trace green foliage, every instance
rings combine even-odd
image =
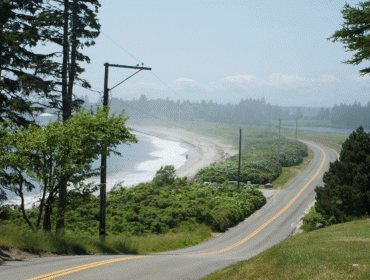
[[[132,188],[117,187],[111,190],[107,199],[107,231],[109,235],[140,235],[152,233],[176,233],[197,231],[200,224],[208,226],[214,231],[223,231],[241,221],[263,205],[267,201],[261,192],[243,183],[241,189],[237,191],[236,186],[218,185],[209,185],[202,183],[191,183],[182,178],[178,178],[170,185],[158,186],[155,181],[148,183],[142,183]],[[99,216],[99,198],[89,194],[81,195],[74,194],[69,197],[69,203],[66,213],[66,231],[81,236],[92,236],[98,234]],[[0,225],[13,225],[24,226],[20,208],[2,207],[0,211]],[[32,223],[37,217],[37,209],[28,211],[28,215]],[[52,219],[54,224],[56,218],[53,213]]]
[[[168,99],[164,100],[158,99],[149,100],[145,95],[141,95],[140,99],[130,101],[113,98],[112,107],[112,111],[120,111],[122,107],[127,108],[127,112],[131,119],[136,119],[147,120],[151,116],[155,116],[160,119],[166,120],[165,125],[173,121],[180,121],[192,122],[204,121],[232,124],[252,124],[259,125],[266,121],[280,118],[285,120],[290,118],[288,112],[281,107],[267,103],[265,99],[242,99],[237,105],[225,104],[218,104],[212,101],[207,102],[202,99],[201,103],[186,101],[181,102]]]
[[[356,52],[353,57],[353,58],[343,62],[346,63],[356,65],[360,64],[364,60],[369,60],[370,56],[370,48],[368,42],[368,32],[370,31],[370,27],[368,23],[370,14],[370,1],[365,1],[357,4],[357,7],[352,7],[348,4],[345,5],[342,11],[344,22],[341,29],[335,32],[328,40],[332,40],[334,42],[340,41],[344,44],[347,51]],[[360,70],[361,75],[370,74],[370,67]]]
[[[173,184],[173,183],[175,180],[176,175],[175,174],[176,171],[174,166],[172,165],[168,165],[164,166],[163,168],[163,166],[157,171],[155,176],[154,178],[154,182],[159,186],[161,186],[165,184]]]
[[[98,236],[82,236],[74,234],[68,231],[63,235],[53,235],[49,233],[41,232],[33,232],[28,229],[12,225],[2,225],[0,229],[0,248],[5,249],[11,247],[16,247],[21,250],[34,253],[45,252],[68,254],[83,254],[100,253],[117,254],[121,253],[130,254],[141,254],[173,250],[195,245],[212,237],[209,227],[192,223],[183,222],[177,230],[172,231],[167,234],[148,234],[140,236],[130,236],[126,235],[116,236],[108,236],[103,243]],[[188,224],[193,224],[190,231]]]
[[[53,76],[56,70],[48,55],[35,53],[33,49],[41,40],[40,32],[36,15],[41,8],[44,1],[40,0],[16,0],[12,1],[0,1],[0,94],[0,123],[9,119],[18,125],[25,127],[34,122],[33,117],[35,112],[39,112],[45,109],[47,103],[52,102],[55,96],[52,92],[55,87],[55,81],[48,79],[48,77]]]
[[[317,223],[320,223],[326,226],[331,224],[331,221],[327,221],[321,214],[317,212],[315,207],[312,207],[307,215],[302,218],[303,225],[300,228],[307,232],[317,229]]]
[[[307,146],[300,142],[297,143],[294,141],[281,136],[280,153],[280,164],[277,163],[277,136],[267,131],[260,131],[259,134],[248,137],[243,146],[246,148],[242,151],[241,172],[241,182],[245,182],[250,181],[254,183],[263,184],[274,181],[282,172],[282,167],[286,167],[300,164],[308,153]],[[201,170],[197,173],[197,177],[204,181],[215,182],[221,183],[230,180],[234,181],[238,179],[238,155],[223,162],[214,164]]]
[[[164,185],[159,189],[155,182],[140,185],[128,189],[122,188],[111,190],[108,200],[108,208],[113,209],[110,218],[114,220],[112,234],[118,234],[121,232],[131,232],[135,234],[139,234],[147,232],[158,233],[162,233],[174,228],[180,226],[182,222],[192,220],[209,226],[215,231],[224,231],[229,227],[240,221],[260,207],[266,202],[265,197],[257,190],[253,188],[244,186],[239,190],[232,186],[218,185],[206,185],[202,183],[189,183],[182,179],[176,179],[172,185]],[[120,220],[120,224],[116,223]]]
[[[84,180],[96,174],[97,170],[92,170],[91,163],[102,153],[117,153],[114,149],[118,144],[136,142],[136,138],[124,124],[127,118],[122,115],[118,116],[113,115],[108,116],[106,110],[97,107],[96,111],[78,110],[74,116],[64,123],[60,120],[50,123],[44,127],[29,126],[28,128],[19,128],[11,122],[3,123],[0,127],[0,133],[4,136],[0,137],[0,188],[11,190],[23,197],[23,193],[34,188],[37,183],[43,191],[40,212],[44,206],[52,207],[61,186],[65,180],[77,187]],[[39,219],[34,227],[39,228]],[[101,147],[107,147],[107,151]]]
[[[356,217],[361,217],[370,212],[370,134],[365,132],[361,126],[357,130],[352,133],[347,140],[343,143],[339,161],[338,160],[330,164],[330,169],[325,174],[323,178],[324,186],[315,188],[316,196],[316,209],[324,218],[331,223],[339,223],[351,220]]]

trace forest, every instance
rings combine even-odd
[[[188,100],[176,101],[169,99],[148,99],[145,95],[141,95],[139,99],[125,100],[116,98],[112,98],[111,107],[112,112],[120,113],[123,107],[125,112],[132,119],[138,119],[142,120],[155,119],[163,121],[173,120],[176,121],[180,120],[189,121],[200,120],[214,122],[234,123],[258,125],[262,125],[274,120],[280,119],[284,121],[292,120],[319,121],[324,121],[329,122],[329,126],[347,128],[355,128],[361,125],[365,127],[370,126],[370,102],[366,105],[361,105],[358,101],[351,105],[344,104],[336,105],[330,108],[319,107],[315,108],[303,107],[287,107],[276,105],[272,105],[263,98],[259,99],[246,98],[241,100],[238,104],[219,104],[211,100],[207,102],[205,100],[194,102]],[[89,106],[87,97],[84,103]]]

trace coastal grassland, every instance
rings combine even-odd
[[[249,260],[240,262],[218,271],[202,279],[206,280],[227,279],[233,280],[240,279],[354,279],[370,279],[370,219],[365,219],[331,226],[326,228],[306,233],[299,234],[289,238],[275,246],[263,252],[257,256]]]
[[[298,130],[298,138],[301,139],[316,142],[324,145],[329,147],[334,150],[338,153],[340,154],[341,149],[342,145],[349,136],[349,135],[340,134],[327,132],[316,132],[312,131]],[[283,129],[282,130],[282,134],[287,137],[294,138],[295,136],[295,130],[291,129],[287,129],[285,128]]]
[[[247,125],[230,124],[213,122],[206,122],[201,120],[185,122],[177,121],[176,122],[172,121],[164,122],[157,120],[147,120],[143,121],[135,120],[129,120],[128,124],[142,125],[163,126],[181,128],[203,136],[212,138],[218,140],[223,144],[232,145],[236,151],[237,150],[239,133],[239,127],[242,128],[243,138],[255,135],[260,129],[266,129],[277,134],[278,132],[278,121],[274,122],[268,123],[263,127],[259,127]],[[329,147],[340,153],[341,146],[348,137],[348,135],[333,133],[323,132],[307,131],[298,129],[298,138],[301,139],[320,143]],[[295,138],[295,129],[281,128],[281,135],[291,138]],[[318,121],[307,121],[303,126],[330,126]],[[301,127],[303,125],[300,121]]]
[[[4,206],[0,208],[0,247],[14,246],[32,251],[37,250],[42,250],[60,253],[84,254],[89,252],[112,253],[144,253],[166,251],[195,245],[212,237],[212,232],[221,232],[241,221],[266,203],[266,198],[257,190],[249,186],[244,185],[238,190],[235,186],[219,185],[209,185],[201,183],[191,183],[182,177],[164,184],[158,180],[148,183],[143,183],[131,188],[117,187],[110,191],[107,200],[107,231],[108,237],[106,242],[100,242],[97,237],[99,221],[99,198],[92,195],[73,193],[69,196],[69,203],[66,215],[66,228],[65,236],[31,232],[22,218],[20,207],[16,206]],[[38,217],[35,209],[27,211],[32,222]],[[56,218],[55,213],[52,218],[54,228]]]

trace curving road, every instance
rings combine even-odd
[[[20,261],[9,261],[0,266],[0,279],[130,279],[197,279],[239,261],[248,259],[277,244],[291,235],[308,205],[314,201],[315,197],[314,188],[322,183],[323,174],[329,169],[329,163],[337,159],[337,154],[333,150],[321,145],[307,142],[314,154],[313,159],[305,171],[296,177],[289,185],[269,199],[265,206],[236,226],[208,241],[193,247],[163,253],[147,255],[112,255],[72,256],[31,259]]]

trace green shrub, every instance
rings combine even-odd
[[[320,223],[326,226],[330,225],[330,222],[326,220],[325,219],[321,214],[317,212],[315,207],[312,207],[306,216],[302,218],[303,225],[300,228],[307,232],[317,229],[317,223]]]
[[[250,181],[257,184],[263,184],[271,182],[277,178],[282,172],[282,167],[287,167],[300,164],[304,157],[308,155],[308,149],[305,144],[281,137],[280,152],[280,159],[278,164],[277,159],[277,142],[278,138],[273,134],[267,131],[263,131],[258,134],[247,139],[246,143],[244,143],[246,147],[242,152],[240,180],[246,183]],[[202,169],[197,173],[196,177],[203,181],[222,183],[226,181],[234,181],[238,180],[238,156],[234,156],[224,162],[212,164],[211,166]]]
[[[110,236],[126,234],[143,235],[151,233],[159,234],[182,230],[187,227],[192,228],[194,223],[203,224],[210,227],[214,231],[223,231],[239,222],[262,206],[267,201],[261,192],[242,183],[239,191],[236,186],[220,185],[209,185],[202,183],[191,183],[181,179],[176,179],[172,185],[164,185],[160,187],[154,182],[142,184],[129,188],[117,187],[110,191],[107,200],[107,212],[106,223],[107,231]],[[82,197],[76,197],[70,203],[66,212],[66,231],[77,236],[86,236],[97,235],[99,222],[99,198],[92,195]],[[23,227],[27,227],[22,218],[19,207],[12,208],[8,206],[0,208],[0,226],[7,225],[17,225]],[[32,210],[28,210],[33,223],[37,219],[36,215],[32,215]],[[53,225],[57,217],[53,215]]]

